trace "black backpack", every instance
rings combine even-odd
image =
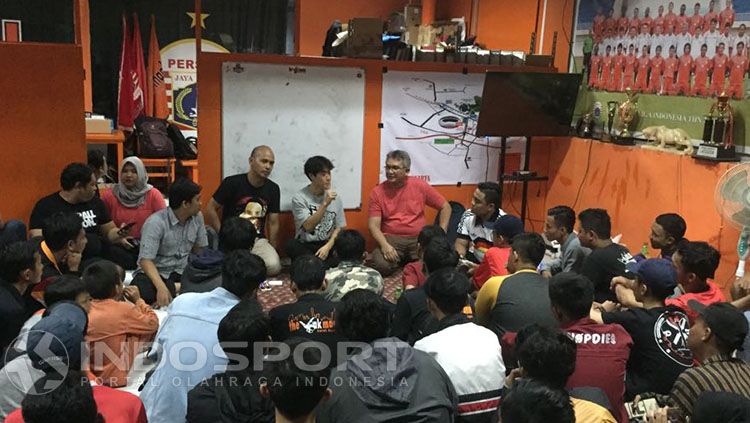
[[[157,118],[141,116],[135,120],[135,131],[137,139],[138,151],[139,156],[145,158],[170,158],[175,157],[173,144],[167,132],[168,124],[166,120]]]
[[[168,123],[167,129],[167,133],[173,144],[174,148],[174,155],[177,159],[186,160],[193,160],[197,158],[197,148],[194,141],[190,142],[195,138],[186,139],[179,128],[175,124]]]

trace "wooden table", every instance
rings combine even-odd
[[[118,169],[120,164],[124,158],[124,149],[125,135],[123,131],[119,130],[115,130],[114,132],[108,134],[106,133],[86,133],[85,140],[87,144],[104,144],[108,145],[112,144],[116,145],[117,151],[117,163],[115,163],[115,168]]]

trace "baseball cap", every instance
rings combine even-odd
[[[515,236],[524,232],[524,225],[520,218],[507,214],[497,218],[493,226],[493,230],[496,235],[502,236],[508,240],[512,240]]]
[[[659,259],[649,259],[638,262],[631,262],[626,265],[626,274],[637,276],[639,280],[656,293],[671,293],[677,285],[676,276],[676,272],[670,260],[658,258]]]
[[[46,371],[52,368],[59,370],[60,365],[67,367],[80,365],[82,345],[87,327],[88,319],[85,311],[79,305],[66,301],[55,304],[39,322],[33,326],[28,336],[27,346],[28,356],[35,368]]]
[[[729,303],[725,302],[714,303],[707,306],[695,300],[688,300],[688,306],[699,314],[714,335],[725,343],[734,350],[741,349],[743,343],[748,333],[748,322],[743,313]]]

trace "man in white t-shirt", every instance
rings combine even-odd
[[[493,246],[494,237],[493,233],[494,223],[498,217],[506,213],[498,208],[500,200],[500,188],[497,183],[489,182],[484,182],[479,184],[473,194],[471,208],[465,211],[458,225],[455,249],[461,257],[476,263],[481,262],[486,251]]]
[[[328,158],[321,156],[315,156],[310,158],[305,162],[304,171],[311,183],[295,194],[292,200],[292,211],[295,227],[295,237],[287,242],[286,247],[287,254],[292,260],[303,255],[313,254],[326,262],[327,267],[334,267],[337,263],[331,251],[338,233],[346,226],[346,220],[341,199],[332,187],[331,178],[331,172],[334,167],[332,163]]]

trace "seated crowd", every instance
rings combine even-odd
[[[262,145],[251,152],[248,173],[226,177],[208,202],[205,222],[201,209],[201,187],[183,178],[170,185],[167,200],[150,184],[142,161],[132,156],[122,162],[118,183],[99,193],[93,169],[73,162],[61,172],[61,190],[42,198],[31,212],[29,241],[22,223],[0,221],[0,348],[4,358],[0,375],[0,421],[13,422],[312,422],[445,421],[474,422],[628,422],[644,399],[654,399],[659,406],[647,421],[731,421],[750,421],[750,369],[741,350],[748,342],[749,279],[736,282],[731,303],[713,280],[721,255],[707,242],[686,240],[686,221],[674,212],[657,216],[650,229],[651,245],[659,254],[633,254],[612,239],[612,223],[606,210],[593,208],[576,212],[566,205],[549,208],[542,235],[524,231],[523,220],[500,209],[501,189],[496,183],[479,183],[455,230],[455,243],[448,236],[452,210],[447,200],[423,180],[409,176],[410,158],[404,151],[391,151],[386,158],[384,180],[370,194],[368,229],[377,247],[368,255],[364,235],[346,227],[342,198],[332,189],[331,160],[318,155],[307,160],[303,171],[311,182],[291,200],[295,237],[285,244],[291,290],[297,300],[265,311],[257,299],[268,278],[284,271],[279,252],[280,188],[269,177],[276,161],[272,149]],[[436,225],[426,225],[425,205],[438,210]],[[386,279],[398,285],[393,303],[386,299]],[[144,362],[152,370],[134,380]]]

